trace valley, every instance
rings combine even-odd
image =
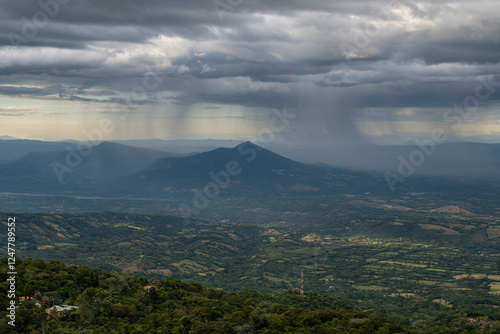
[[[357,309],[391,318],[422,333],[443,321],[466,324],[469,319],[490,319],[492,325],[500,318],[500,251],[500,220],[498,216],[498,183],[449,177],[415,176],[406,180],[402,189],[391,193],[382,174],[353,171],[322,165],[308,165],[292,161],[248,142],[233,148],[222,148],[207,152],[185,156],[166,156],[155,151],[138,151],[119,144],[99,146],[60,184],[46,163],[54,157],[64,157],[67,153],[32,154],[16,162],[3,164],[4,180],[0,194],[1,222],[14,215],[18,225],[18,256],[22,259],[58,260],[68,265],[83,266],[145,277],[150,280],[176,279],[232,292],[247,291],[275,294],[297,290],[300,285],[300,271],[304,271],[304,293],[331,296],[352,303]],[[127,163],[138,153],[151,161],[131,166],[120,173],[112,173],[117,166],[113,159]],[[204,194],[204,205],[199,204],[197,194]]]
[[[173,278],[234,291],[253,289],[261,292],[274,293],[298,288],[300,269],[304,269],[306,290],[330,295],[353,302],[359,309],[377,312],[400,320],[411,319],[416,324],[443,312],[464,310],[494,315],[499,305],[498,284],[500,280],[498,243],[500,223],[494,214],[495,207],[446,206],[444,201],[423,203],[418,193],[415,199],[397,202],[360,196],[348,196],[319,199],[315,197],[283,198],[219,198],[204,214],[208,219],[185,219],[181,217],[139,213],[36,213],[16,214],[21,234],[20,257],[25,258],[57,259],[71,265],[85,265],[112,271],[116,270],[157,279]],[[177,203],[170,203],[173,210]],[[431,319],[421,326],[428,326]]]

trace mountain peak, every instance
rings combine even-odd
[[[257,145],[250,141],[246,141],[240,144],[235,147],[236,149],[246,147],[252,147],[260,149],[262,149],[261,147]]]
[[[127,145],[120,144],[118,143],[106,141],[104,141],[94,146],[97,148],[97,147],[104,148],[110,148],[123,147],[127,147]],[[128,147],[130,147],[129,145]]]

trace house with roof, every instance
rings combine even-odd
[[[55,316],[59,317],[67,313],[78,309],[78,306],[62,305],[53,305],[55,306],[46,309],[46,312],[50,315],[52,315],[54,311],[55,312]]]

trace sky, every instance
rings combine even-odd
[[[75,0],[0,1],[0,134],[21,138],[53,140],[72,139],[85,140],[92,136],[107,139],[246,139],[270,132],[293,143],[363,143],[398,144],[421,138],[432,138],[433,131],[442,130],[449,140],[500,142],[500,8],[497,1],[399,1],[357,0],[343,1],[321,0],[187,0],[183,1]],[[277,116],[288,114],[285,126],[275,126]]]

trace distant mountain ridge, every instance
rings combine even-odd
[[[382,173],[386,171],[396,171],[400,164],[399,156],[407,160],[413,151],[423,151],[416,142],[403,145],[392,146],[380,145],[337,145],[297,146],[269,145],[267,149],[293,160],[307,164],[322,163],[334,167],[358,171]],[[470,143],[446,143],[430,147],[432,154],[425,154],[425,161],[415,169],[414,175],[427,176],[448,176],[473,179],[487,179],[500,180],[500,144]],[[115,142],[128,146],[166,152],[184,155],[195,155],[201,152],[208,152],[220,148],[233,148],[241,143],[233,140],[128,140]],[[0,140],[0,162],[15,162],[30,152],[40,152],[63,151],[69,149],[75,149],[80,142],[71,140],[60,142],[53,142],[17,139],[5,140]]]
[[[373,178],[360,173],[352,173],[347,170],[336,169],[329,167],[303,164],[279,155],[250,142],[242,143],[232,148],[218,148],[211,151],[187,156],[176,156],[163,152],[140,148],[109,142],[104,142],[92,148],[89,154],[75,150],[70,150],[55,152],[31,152],[15,162],[0,164],[0,191],[9,191],[16,190],[49,192],[68,191],[115,194],[158,194],[176,192],[190,192],[214,183],[221,188],[227,188],[232,191],[259,193],[314,193],[334,189],[338,191],[347,188],[346,180],[351,179],[364,180],[367,186],[373,184]]]
[[[23,157],[27,154],[31,152],[41,152],[62,151],[68,148],[75,148],[77,144],[66,142],[51,142],[35,140],[15,139],[0,139],[0,162],[12,162],[17,160]]]
[[[86,151],[70,150],[50,152],[31,152],[15,162],[0,164],[0,179],[2,187],[9,186],[31,189],[54,189],[61,188],[70,189],[75,185],[83,185],[121,177],[135,172],[144,168],[156,160],[169,155],[163,152],[132,147],[110,142],[104,142]]]
[[[250,142],[245,142],[230,148],[223,147],[206,152],[184,156],[179,156],[165,152],[129,146],[111,142],[104,142],[91,148],[90,152],[75,150],[79,143],[57,143],[64,146],[66,150],[44,151],[56,143],[50,143],[40,151],[31,152],[13,162],[0,163],[0,192],[18,191],[50,193],[67,192],[89,195],[116,196],[156,196],[164,194],[181,193],[188,194],[194,191],[218,187],[216,192],[227,188],[226,192],[260,195],[365,193],[384,192],[392,191],[385,176],[382,172],[358,171],[335,167],[324,164],[305,164],[285,157]],[[451,171],[450,177],[436,176],[419,177],[417,172],[401,180],[397,185],[404,191],[458,191],[457,186],[464,188],[473,187],[478,191],[485,191],[489,186],[489,178],[479,179],[477,183],[474,175],[464,181],[457,178]],[[497,148],[470,143],[478,156]],[[13,143],[13,148],[20,144],[18,140],[0,142],[0,149],[8,143]],[[449,157],[450,163],[461,167],[459,162]],[[426,162],[421,166],[417,166],[415,170],[428,167]],[[394,162],[397,169],[398,158]],[[476,161],[472,161],[469,166],[473,166]],[[495,168],[487,167],[495,173]],[[439,152],[446,157],[448,153]],[[497,158],[492,154],[492,161]],[[329,152],[324,152],[325,158]]]

